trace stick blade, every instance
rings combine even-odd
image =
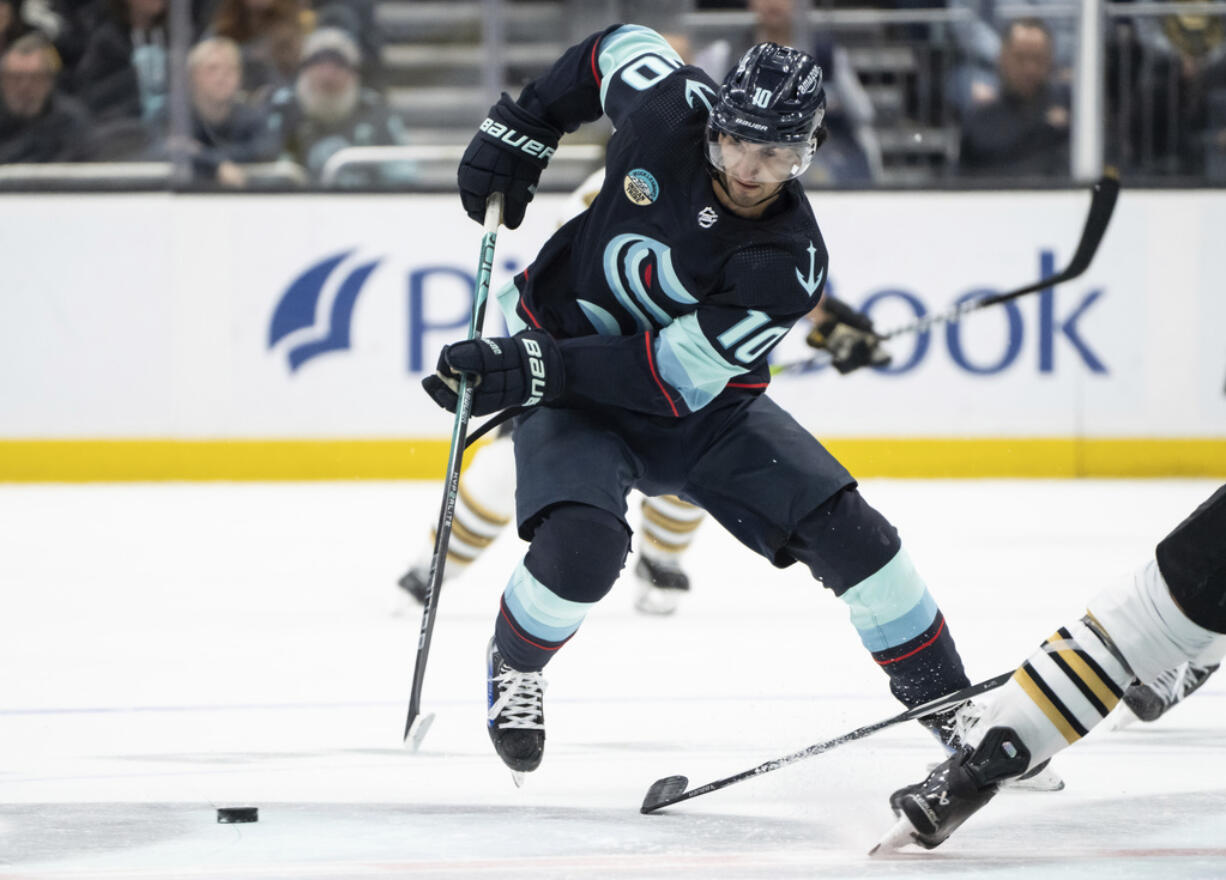
[[[430,713],[423,716],[418,716],[406,732],[404,739],[404,745],[407,750],[414,753],[418,751],[423,740],[435,717],[434,713]]]
[[[663,778],[658,780],[651,785],[646,794],[640,812],[644,814],[649,814],[674,802],[685,790],[688,784],[688,779],[684,776],[677,775]]]

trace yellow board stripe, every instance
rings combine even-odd
[[[443,479],[449,447],[448,439],[367,439],[359,440],[223,439],[194,440],[136,438],[0,440],[0,482],[66,482],[186,480],[262,480]],[[1154,438],[1085,440],[1049,438],[822,438],[824,443],[857,477],[966,477],[1226,477],[1226,438]]]
[[[1015,673],[1013,678],[1040,709],[1066,740],[1070,744],[1081,738],[1060,712],[1040,689],[1024,668],[1019,668]]]

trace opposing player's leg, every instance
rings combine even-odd
[[[450,581],[462,574],[484,551],[511,520],[514,512],[515,474],[513,446],[509,432],[500,432],[492,442],[479,448],[461,475],[450,541],[443,571],[443,582]],[[402,597],[419,604],[424,603],[428,584],[436,535],[433,527],[416,560],[398,581]],[[404,611],[410,603],[401,601],[398,610]]]
[[[642,518],[639,533],[639,554],[634,569],[638,592],[635,602],[636,609],[647,614],[665,615],[675,613],[680,597],[690,589],[690,579],[680,564],[682,556],[692,543],[695,532],[705,517],[704,510],[686,502],[674,495],[644,496],[641,507]]]
[[[1134,677],[1148,683],[1186,662],[1201,663],[1226,651],[1226,541],[1226,487],[1221,488],[1157,546],[1156,558],[1091,599],[1086,616],[1057,630],[1020,667],[986,711],[978,726],[967,732],[966,746],[921,782],[896,791],[890,801],[901,821],[888,840],[893,845],[911,841],[928,848],[936,847],[994,795],[1002,782],[1022,774],[1084,736],[1113,709]]]
[[[762,396],[740,410],[720,441],[705,453],[694,471],[687,492],[740,540],[781,567],[800,561],[850,608],[852,622],[871,657],[887,675],[892,692],[906,706],[913,707],[969,685],[946,620],[903,547],[895,528],[862,498],[847,470],[807,431],[768,398]],[[940,734],[948,740],[953,730],[945,728]]]
[[[615,436],[590,427],[582,415],[566,411],[541,409],[520,417],[516,435],[519,534],[531,544],[504,589],[488,652],[488,730],[497,754],[517,774],[537,769],[542,759],[545,741],[542,670],[580,627],[589,610],[608,593],[622,571],[630,544],[630,532],[625,521],[625,500],[631,466],[610,467],[625,451]]]

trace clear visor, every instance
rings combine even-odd
[[[708,159],[713,167],[729,176],[745,182],[767,184],[783,182],[799,176],[807,170],[813,157],[814,149],[812,141],[804,145],[777,143],[761,143],[744,140],[712,128],[708,130],[707,149]]]

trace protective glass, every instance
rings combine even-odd
[[[748,141],[712,128],[708,130],[707,155],[712,166],[719,171],[746,182],[767,184],[783,182],[799,176],[807,170],[813,157],[814,147],[812,140],[803,145],[779,143],[761,143]]]

